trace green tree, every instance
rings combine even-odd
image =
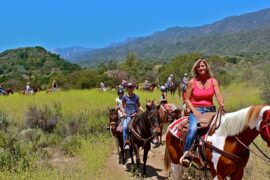
[[[134,54],[128,54],[125,60],[122,64],[122,70],[123,70],[128,73],[129,77],[132,78],[139,79],[143,79],[141,78],[145,72],[143,70],[143,62],[138,59]]]

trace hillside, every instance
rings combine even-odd
[[[112,59],[121,60],[129,53],[134,53],[143,59],[151,58],[162,59],[167,59],[173,57],[178,54],[192,52],[196,51],[208,55],[216,54],[221,55],[235,55],[244,52],[253,51],[264,52],[270,44],[266,39],[269,39],[270,17],[270,9],[265,9],[257,12],[249,13],[238,16],[232,16],[216,22],[198,27],[173,27],[163,31],[154,33],[150,36],[137,38],[135,40],[116,46],[92,50],[92,51],[79,55],[77,60],[82,62],[84,64],[92,64],[99,61],[107,61]]]
[[[7,50],[1,53],[0,54],[0,81],[5,82],[9,80],[26,80],[35,79],[38,77],[46,77],[48,78],[56,73],[67,74],[79,69],[81,68],[77,65],[71,63],[59,57],[59,55],[54,54],[47,51],[41,47],[31,47],[27,48],[22,48]]]
[[[50,51],[56,54],[58,54],[63,58],[72,62],[76,63],[76,60],[81,58],[79,57],[85,53],[90,52],[95,49],[93,48],[86,48],[79,46],[71,46],[73,47],[63,48],[56,48]]]

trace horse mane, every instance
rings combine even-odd
[[[260,114],[260,111],[267,105],[255,105],[235,112],[224,114],[226,115],[222,117],[223,121],[222,119],[221,125],[219,129],[219,133],[226,136],[231,136],[236,135],[242,132],[247,128],[249,124],[256,120]]]

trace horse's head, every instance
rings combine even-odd
[[[110,124],[110,128],[113,130],[117,128],[118,122],[118,110],[114,108],[110,109],[108,109],[109,111],[109,116]]]
[[[147,112],[148,110],[148,117],[149,123],[152,133],[156,133],[157,134],[161,133],[160,124],[160,118],[159,111],[160,105],[156,106],[154,103],[154,99],[153,101],[147,101],[146,106]]]
[[[270,147],[270,110],[266,110],[263,114],[263,118],[261,123],[260,126],[260,134],[263,140],[267,142],[268,147]]]

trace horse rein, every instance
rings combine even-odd
[[[234,136],[239,143],[247,149],[257,156],[261,159],[265,161],[270,163],[270,157],[263,152],[256,144],[253,140],[252,142],[254,145],[264,157],[263,157],[254,151],[252,150],[246,145],[238,138],[235,136]],[[270,134],[268,126],[269,128],[270,126],[270,122],[267,122],[261,126],[259,130],[260,133],[263,129],[267,128],[266,129],[266,133],[268,138],[270,138]],[[269,121],[269,119],[266,119],[266,121]],[[265,121],[261,122],[264,123],[264,122]]]
[[[251,149],[241,141],[238,137],[234,136],[237,141],[244,147],[251,152],[261,159],[269,163],[270,163],[270,157],[268,157],[265,153],[264,154],[260,148],[259,150],[259,148],[255,143],[253,140],[252,142],[255,146],[264,156],[265,157],[263,157]]]
[[[133,127],[132,125],[134,120],[134,118],[129,124],[129,128],[132,134],[139,140],[143,141],[144,143],[143,148],[149,140],[153,139],[156,135],[156,133],[152,134],[150,137],[146,138],[146,139],[140,136]],[[150,122],[150,126],[153,126],[151,124]],[[136,116],[135,120],[137,118]]]

